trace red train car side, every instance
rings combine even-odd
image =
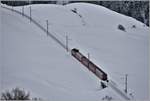
[[[72,56],[73,56],[85,66],[92,72],[100,79],[106,81],[107,81],[108,77],[107,79],[107,74],[103,71],[97,66],[82,54],[80,53],[78,49],[75,48],[71,50],[71,52]]]

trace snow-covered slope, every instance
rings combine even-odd
[[[3,89],[15,87],[22,87],[31,92],[31,94],[35,94],[35,96],[56,101],[63,99],[66,100],[71,100],[75,98],[79,100],[90,100],[99,98],[99,94],[97,90],[99,89],[99,81],[95,77],[90,75],[86,69],[72,58],[61,48],[52,40],[49,40],[45,34],[39,29],[34,25],[29,23],[29,21],[10,11],[2,10],[2,18],[3,46],[3,58],[2,77],[3,75],[2,85]],[[89,97],[85,96],[89,95]]]
[[[49,31],[55,35],[60,40],[64,43],[67,34],[69,38],[69,48],[75,48],[73,47],[79,48],[81,52],[85,54],[90,53],[90,59],[102,68],[108,74],[109,78],[115,80],[122,88],[124,81],[120,78],[124,77],[124,74],[128,74],[128,86],[130,90],[133,94],[136,99],[148,99],[148,38],[149,28],[145,26],[141,23],[132,18],[116,13],[105,8],[100,6],[90,4],[80,3],[75,3],[64,6],[56,5],[32,5],[32,18],[34,19],[46,28],[46,20],[50,21],[49,22]],[[15,86],[23,87],[29,90],[36,96],[47,99],[57,100],[57,101],[61,99],[65,100],[69,100],[73,99],[85,101],[89,100],[99,100],[106,95],[114,96],[112,97],[117,100],[118,96],[109,88],[99,90],[99,81],[96,77],[77,61],[72,57],[62,48],[55,42],[50,38],[48,38],[44,32],[28,20],[17,14],[6,10],[2,9],[2,25],[3,49],[3,66],[2,71],[3,79],[2,84],[3,89],[8,88]],[[126,32],[122,31],[117,28],[120,23],[126,28]],[[25,14],[29,15],[29,6],[24,6]],[[13,9],[15,9],[22,12],[22,7],[17,7]],[[76,13],[70,10],[76,8]],[[135,24],[136,28],[131,27]]]

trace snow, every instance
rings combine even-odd
[[[142,99],[148,99],[148,38],[149,28],[142,23],[130,17],[125,16],[105,8],[101,6],[91,4],[81,3],[75,3],[63,6],[59,5],[47,4],[31,5],[32,13],[32,18],[34,19],[44,27],[46,28],[46,20],[50,21],[49,22],[49,31],[57,37],[61,42],[65,43],[66,34],[69,38],[69,48],[75,48],[73,47],[79,48],[82,53],[86,55],[90,52],[90,59],[95,63],[107,73],[109,78],[116,82],[124,90],[124,79],[125,74],[128,74],[128,84],[129,92],[133,94],[135,99],[141,100]],[[32,92],[33,96],[37,96],[45,99],[49,99],[54,101],[63,100],[71,100],[88,101],[93,100],[97,101],[102,99],[103,97],[107,95],[111,96],[115,99],[121,99],[110,87],[100,90],[100,86],[98,78],[97,78],[75,59],[68,53],[58,44],[52,39],[46,36],[44,32],[24,17],[8,10],[2,9],[1,17],[2,21],[1,24],[2,24],[3,62],[3,67],[1,68],[3,77],[2,82],[2,88],[3,90],[17,86],[22,87]],[[122,31],[117,28],[119,24],[124,25],[126,32]],[[29,6],[24,6],[25,14],[29,15]],[[13,8],[19,11],[22,11],[22,6]],[[77,13],[70,11],[75,8],[77,9]],[[137,28],[131,28],[134,24]]]
[[[0,42],[0,73],[1,75],[2,73],[1,69],[2,67],[2,42]],[[1,23],[1,15],[0,18],[0,40],[2,40],[1,27],[2,26]],[[0,75],[0,82],[2,81],[2,76]],[[0,16],[1,14],[1,8],[0,10]],[[0,88],[1,89],[2,88],[0,83]],[[1,94],[1,90],[0,91]]]
[[[92,100],[93,99],[97,100],[101,98],[99,95],[100,93],[98,89],[100,89],[99,80],[91,73],[83,66],[79,63],[72,57],[71,58],[67,52],[62,48],[56,44],[53,40],[47,38],[46,34],[44,33],[32,23],[30,25],[29,21],[16,14],[6,10],[2,9],[2,20],[3,44],[5,52],[3,54],[3,62],[4,60],[2,71],[3,80],[2,83],[2,89],[6,89],[16,87],[22,87],[28,91],[30,91],[33,96],[42,98],[43,99],[49,99],[54,101],[63,99],[64,100],[71,100],[76,99],[80,101]],[[89,97],[85,96],[89,95]]]

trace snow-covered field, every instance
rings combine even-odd
[[[134,99],[148,99],[148,40],[149,28],[145,26],[140,22],[134,19],[117,13],[109,10],[103,7],[95,5],[83,3],[76,3],[63,6],[57,5],[47,4],[35,5],[31,5],[32,13],[32,18],[34,19],[44,27],[46,28],[46,20],[50,21],[49,22],[49,31],[65,44],[66,34],[69,38],[69,48],[77,48],[86,55],[90,52],[90,59],[105,71],[108,75],[109,79],[113,80],[119,85],[121,89],[124,89],[124,79],[125,74],[128,74],[128,85],[129,93],[132,93],[134,95]],[[46,35],[43,31],[34,24],[24,17],[16,13],[2,8],[1,11],[1,31],[2,43],[1,47],[2,53],[2,65],[0,69],[2,74],[0,75],[2,79],[0,84],[3,91],[4,90],[14,87],[20,87],[25,89],[31,92],[32,96],[39,97],[43,99],[49,99],[54,101],[65,100],[92,101],[90,100],[98,101],[107,95],[111,96],[114,100],[122,99],[109,87],[101,90],[99,80],[81,64],[68,53],[57,43],[52,39]],[[24,13],[29,15],[29,6],[24,6]],[[123,25],[126,31],[125,32],[118,29],[119,24]],[[15,10],[22,12],[22,7],[14,7]],[[76,13],[71,10],[76,9]],[[136,27],[132,28],[134,24]]]

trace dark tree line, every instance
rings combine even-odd
[[[94,4],[101,5],[112,10],[125,15],[132,17],[144,23],[148,26],[149,26],[149,2],[148,0],[146,1],[70,1],[69,3],[81,2],[85,2]]]
[[[1,1],[1,3],[6,4],[10,6],[17,6],[28,5],[30,3],[27,1]]]
[[[106,7],[111,9],[112,10],[116,11],[116,12],[124,14],[128,16],[130,16],[144,23],[149,26],[149,1],[118,1],[120,2],[114,1],[115,2],[110,1],[109,4],[107,1],[107,3],[105,2],[100,5],[102,5]]]
[[[61,1],[62,2],[55,0],[57,1],[52,0],[48,1],[36,1],[29,0],[25,1],[1,1],[2,3],[13,6],[18,6],[32,4],[60,4],[64,5],[70,3],[83,2],[90,3],[94,4],[101,5],[112,10],[125,15],[132,17],[144,23],[148,26],[149,26],[149,1],[94,1],[96,0],[92,1],[93,0],[89,1],[65,1],[67,0]]]
[[[12,6],[20,6],[32,4],[56,4],[57,1],[41,1],[43,0],[39,1],[33,1],[29,0],[23,1],[4,1],[2,0],[1,3],[6,4]]]

